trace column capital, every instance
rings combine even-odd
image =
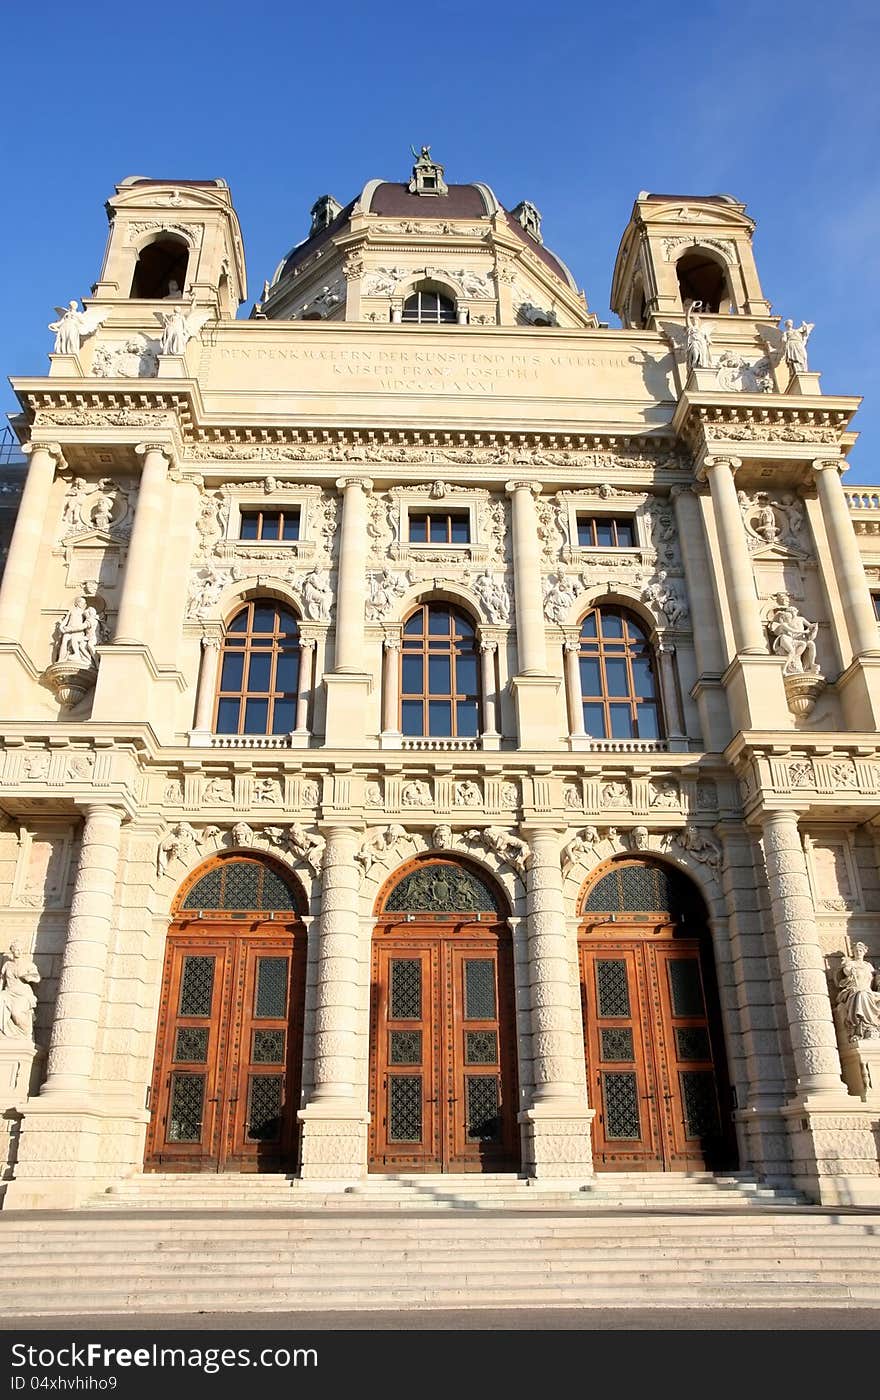
[[[118,819],[121,824],[127,813],[124,807],[108,801],[96,801],[92,799],[75,800],[74,804],[86,820],[103,817]]]
[[[577,634],[565,635],[563,645],[565,652],[579,652],[581,648],[581,640],[579,632]]]
[[[538,482],[522,480],[512,480],[505,483],[505,492],[511,495],[520,490],[524,490],[529,491],[536,496],[540,495],[543,489],[542,483]]]
[[[672,486],[669,493],[670,499],[674,502],[679,496],[686,495],[692,495],[696,494],[693,485],[689,484],[687,485],[679,483]]]
[[[315,638],[301,635],[299,644],[301,651],[307,652],[315,650],[317,645],[317,642]]]
[[[21,445],[21,452],[28,457],[37,452],[44,452],[53,458],[57,469],[61,471],[65,470],[68,465],[61,447],[58,442],[47,443],[39,442],[35,443],[31,441]]]
[[[204,632],[201,637],[201,646],[203,651],[219,651],[222,643],[222,637],[219,633],[213,632]]]
[[[402,640],[399,636],[386,636],[383,640],[383,647],[386,652],[397,652],[401,650]]]
[[[498,649],[498,641],[493,639],[481,639],[479,643],[479,648],[482,653],[495,654]]]
[[[143,442],[135,445],[135,451],[137,455],[146,457],[150,454],[155,453],[161,454],[165,458],[166,464],[170,465],[171,457],[171,449],[169,444],[157,442]]]
[[[697,480],[706,480],[708,473],[717,468],[727,467],[730,471],[731,475],[735,477],[736,471],[742,466],[742,459],[735,457],[710,455],[703,458],[702,462],[696,473]]]
[[[839,457],[824,458],[814,459],[811,464],[814,472],[819,473],[826,470],[833,470],[840,476],[847,468],[847,463]]]
[[[373,487],[373,480],[366,477],[341,477],[336,480],[335,484],[338,490],[343,491],[350,487],[360,487],[366,493],[372,491]]]

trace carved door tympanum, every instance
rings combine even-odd
[[[152,1107],[145,1170],[204,1171],[252,1171],[294,1168],[301,1068],[306,935],[295,913],[293,892],[273,866],[254,859],[220,857],[183,892],[167,943],[151,1100]]]
[[[593,1152],[597,1170],[686,1170],[727,1168],[735,1163],[728,1084],[712,962],[696,897],[682,876],[649,862],[618,861],[592,887],[584,901],[579,943],[588,1087],[594,1111]]]
[[[499,897],[486,881],[461,863],[435,860],[412,867],[386,897],[373,939],[371,1050],[371,1169],[378,1171],[485,1171],[514,1169],[520,1164],[516,1112],[516,1058],[512,947],[509,929],[497,909]]]

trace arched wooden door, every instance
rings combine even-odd
[[[293,1170],[296,1158],[296,1114],[300,1097],[306,950],[305,932],[297,914],[297,894],[286,872],[263,858],[232,854],[216,857],[193,874],[181,890],[167,942],[151,1097],[152,1113],[145,1160],[146,1171],[242,1171]]]
[[[659,862],[623,858],[601,868],[582,895],[579,945],[586,1059],[590,1102],[596,1113],[593,1125],[593,1157],[598,1170],[715,1170],[735,1166],[736,1152],[716,984],[705,912],[698,892],[686,877]]]
[[[471,1172],[516,1170],[520,1161],[516,1095],[517,1075],[512,941],[502,895],[487,878],[462,861],[435,858],[414,861],[382,890],[372,952],[370,1170],[375,1171]]]

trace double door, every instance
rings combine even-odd
[[[296,1112],[299,1102],[304,984],[304,936],[297,928],[258,923],[226,924],[211,928],[200,924],[177,926],[169,934],[151,1099],[152,1109],[145,1170],[214,1171],[248,1171],[294,1169],[296,1143]]]
[[[402,937],[396,930],[377,930],[373,947],[373,999],[371,1029],[371,1171],[494,1171],[515,1169],[519,1163],[516,1099],[516,1062],[512,951],[506,928],[496,933],[479,926],[460,925],[446,932],[416,927]]]
[[[594,1159],[598,1170],[716,1170],[735,1162],[729,1101],[717,1013],[698,940],[677,940],[672,926],[655,925],[610,936],[583,939],[580,954],[587,1071],[591,1105],[596,1111],[593,1127]]]

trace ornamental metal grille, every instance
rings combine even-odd
[[[499,1107],[498,1082],[496,1076],[468,1076],[466,1080],[467,1136],[468,1141],[490,1142],[499,1140],[501,1131]]]
[[[250,1140],[263,1142],[279,1140],[281,1133],[281,1113],[283,1077],[279,1075],[259,1075],[250,1078],[249,1089],[247,1128],[247,1135]]]
[[[601,1050],[601,1057],[604,1062],[630,1062],[634,1060],[634,1049],[633,1034],[631,1028],[609,1028],[600,1030]]]
[[[390,1031],[389,1064],[420,1064],[422,1059],[422,1031]]]
[[[253,1031],[252,1062],[257,1063],[283,1063],[285,1055],[285,1032],[279,1029],[275,1030],[262,1029]]]
[[[226,910],[248,912],[293,911],[295,907],[291,889],[275,870],[262,862],[244,859],[224,860],[201,877],[189,892],[182,904],[182,909]]]
[[[495,980],[494,975],[494,959],[466,959],[464,964],[465,976],[465,1020],[490,1020],[496,1017]]]
[[[394,1142],[422,1142],[422,1076],[412,1075],[390,1075],[389,1080],[389,1141]]]
[[[404,877],[392,891],[386,903],[386,911],[461,912],[500,912],[494,892],[472,872],[452,863],[433,863],[414,870]]]
[[[257,963],[257,979],[254,1016],[260,1018],[279,1018],[286,1015],[288,962],[287,957],[260,957]]]
[[[649,911],[668,911],[677,915],[693,902],[693,894],[686,880],[661,864],[631,863],[614,865],[589,892],[583,906],[584,912],[610,912],[619,913]]]
[[[717,1137],[719,1133],[719,1117],[714,1074],[710,1071],[681,1071],[679,1077],[686,1132],[687,1137],[703,1139]]]
[[[631,1015],[626,961],[619,959],[602,959],[595,962],[595,971],[598,1014],[601,1018],[609,1017],[627,1017]]]
[[[184,957],[184,963],[180,993],[179,1012],[180,1016],[208,1017],[211,1013],[213,990],[215,961],[214,957],[189,955]]]
[[[496,1031],[481,1030],[481,1031],[465,1031],[465,1063],[469,1065],[486,1064],[498,1064],[498,1040]]]
[[[209,1028],[179,1027],[176,1032],[174,1051],[174,1062],[206,1063],[207,1059]]]
[[[675,1028],[675,1036],[677,1051],[677,1058],[681,1061],[706,1061],[711,1059],[710,1043],[707,1029],[701,1027]]]
[[[674,1016],[704,1016],[704,1004],[697,958],[675,958],[667,962],[671,998]]]
[[[201,1074],[180,1073],[173,1076],[169,1110],[167,1141],[180,1143],[199,1142],[201,1138],[204,1102],[205,1076]]]
[[[390,967],[390,1004],[389,1019],[394,1020],[417,1020],[421,1018],[421,959],[392,959]]]
[[[636,1073],[602,1073],[602,1083],[605,1121],[605,1134],[608,1139],[637,1139],[641,1137]]]

